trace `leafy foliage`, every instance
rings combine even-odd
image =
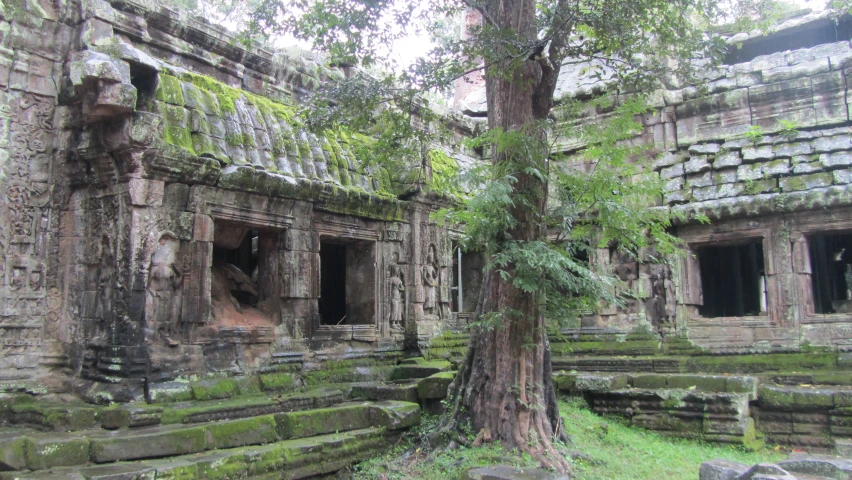
[[[604,98],[592,102],[597,108],[605,104],[613,109],[606,122],[593,123],[562,133],[582,140],[587,147],[572,155],[548,155],[547,150],[540,151],[540,141],[522,131],[506,132],[492,129],[475,142],[495,146],[500,153],[512,150],[525,162],[506,162],[493,167],[479,167],[458,178],[468,184],[488,186],[478,190],[461,207],[439,211],[438,218],[451,224],[464,226],[464,233],[460,241],[464,249],[484,251],[490,259],[486,267],[496,269],[508,281],[521,290],[537,296],[547,316],[556,321],[571,319],[584,312],[595,310],[601,301],[618,304],[631,295],[616,277],[599,271],[588,260],[600,249],[616,248],[632,257],[644,252],[643,261],[662,262],[665,255],[679,253],[680,242],[668,232],[673,218],[668,209],[652,208],[662,196],[662,184],[657,176],[649,174],[646,148],[633,146],[626,142],[642,129],[636,118],[647,111],[643,98],[636,96],[616,106]],[[509,234],[518,227],[517,220],[510,212],[519,203],[531,203],[536,200],[514,189],[518,172],[530,174],[549,184],[549,206],[537,220],[546,233],[539,239],[530,242],[516,239]],[[579,102],[564,108],[578,111],[590,105]],[[484,321],[498,321],[510,312],[504,312],[502,317],[485,317]],[[557,143],[560,139],[557,133],[552,140]]]

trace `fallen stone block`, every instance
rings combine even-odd
[[[702,463],[699,469],[699,480],[734,480],[749,469],[748,465],[723,459],[714,459]]]
[[[421,410],[417,403],[398,401],[385,401],[373,404],[369,406],[369,417],[371,426],[376,427],[380,426],[392,430],[412,427],[420,424],[421,418]]]
[[[568,480],[568,476],[553,473],[544,470],[532,468],[525,468],[502,465],[477,467],[462,473],[461,480]]]
[[[449,386],[455,377],[456,373],[451,371],[436,373],[417,382],[417,394],[420,399],[441,399],[446,398]]]
[[[736,480],[748,480],[769,479],[769,478],[781,480],[797,480],[790,473],[777,465],[766,463],[760,463],[753,466],[736,478]]]
[[[778,462],[778,466],[791,473],[796,474],[802,474],[832,478],[837,479],[848,479],[852,478],[852,460],[828,456],[795,454],[788,459]]]

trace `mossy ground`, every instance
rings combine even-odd
[[[617,419],[601,417],[589,411],[580,400],[560,401],[560,411],[565,421],[566,430],[580,452],[586,455],[587,460],[574,460],[572,479],[579,480],[615,479],[619,480],[696,479],[701,462],[716,458],[723,458],[747,464],[779,461],[787,455],[773,449],[767,449],[751,452],[739,447],[707,444],[692,440],[675,439],[653,432],[628,426]],[[429,455],[425,450],[410,450],[414,445],[411,439],[387,454],[355,466],[354,477],[358,479],[386,478],[390,480],[405,479],[456,480],[463,471],[473,467],[500,463],[521,466],[535,466],[532,459],[504,449],[497,444],[477,448],[461,447]],[[424,417],[423,425],[410,438],[416,438],[417,434],[435,423],[438,417]]]

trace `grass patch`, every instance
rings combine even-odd
[[[629,426],[619,419],[601,417],[588,410],[581,399],[560,401],[560,411],[565,421],[565,427],[575,444],[587,458],[574,461],[573,480],[656,480],[663,478],[670,480],[695,480],[702,462],[716,458],[722,458],[750,465],[761,462],[774,462],[785,458],[786,454],[770,449],[750,453],[741,447],[702,443],[694,440],[675,439],[653,432]],[[415,447],[414,439],[419,438],[436,424],[438,416],[423,416],[423,423],[387,454],[357,465],[353,473],[356,479],[369,479],[384,478],[388,480],[417,479],[440,480],[457,480],[463,472],[473,467],[500,464],[519,466],[536,466],[532,458],[507,450],[496,444],[474,448],[462,446],[430,454]]]
[[[783,459],[786,455],[770,449],[765,449],[751,453],[740,447],[704,443],[693,440],[676,439],[653,432],[629,426],[617,419],[601,417],[586,409],[581,400],[560,401],[560,411],[565,421],[565,429],[577,446],[590,460],[576,460],[573,480],[615,479],[624,480],[647,480],[665,478],[669,480],[693,480],[697,478],[699,467],[702,462],[716,458],[722,458],[750,465],[762,462],[773,462]]]
[[[500,464],[519,466],[536,466],[532,458],[508,451],[498,444],[493,444],[477,447],[460,446],[435,453],[415,448],[415,439],[420,438],[437,424],[441,416],[424,415],[420,425],[408,433],[398,445],[384,455],[354,466],[353,478],[360,480],[374,480],[379,478],[389,480],[423,479],[434,480],[458,480],[462,472],[478,466]],[[475,435],[468,433],[468,438],[472,441]]]

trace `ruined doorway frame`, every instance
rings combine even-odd
[[[380,254],[381,243],[381,232],[377,229],[367,228],[362,225],[363,219],[328,213],[314,216],[313,229],[318,238],[319,245],[325,240],[331,239],[340,243],[350,243],[369,242],[373,244],[373,293],[373,320],[370,324],[354,325],[323,325],[321,320],[317,314],[311,324],[311,339],[321,341],[343,341],[354,340],[370,342],[376,341],[383,335],[383,330],[380,326],[381,299],[384,283],[380,274],[386,269]],[[321,280],[319,276],[321,271],[321,267],[318,263],[318,267],[314,273],[314,279],[319,290]],[[319,291],[315,295],[318,302]]]

